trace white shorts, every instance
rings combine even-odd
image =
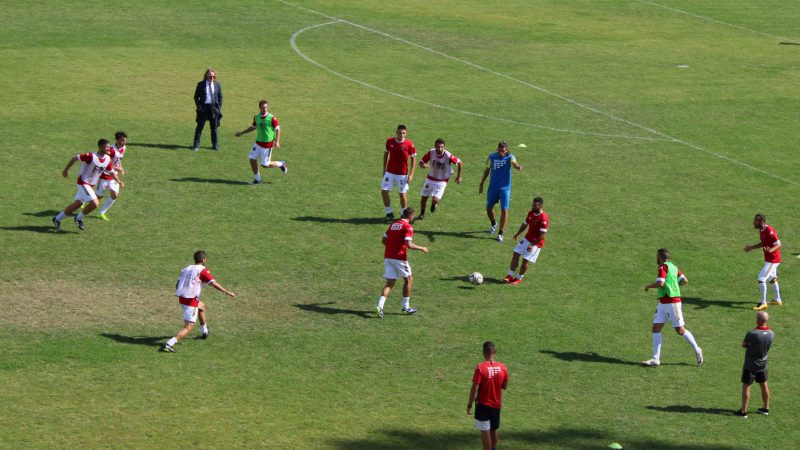
[[[489,420],[483,421],[475,420],[475,428],[479,430],[480,431],[490,431],[491,425],[491,421]]]
[[[394,174],[385,171],[382,181],[381,189],[384,191],[391,191],[395,184],[399,193],[405,193],[408,191],[407,176]]]
[[[194,323],[197,321],[198,313],[198,307],[194,307],[182,304],[180,304],[183,310],[183,321],[188,322]]]
[[[82,203],[93,201],[97,199],[95,192],[92,186],[86,185],[77,185],[77,192],[76,190],[75,200],[79,201]]]
[[[120,187],[118,182],[114,180],[110,180],[100,179],[98,183],[96,191],[96,195],[101,197],[105,194],[105,190],[109,189],[118,195]]]
[[[524,237],[514,248],[514,252],[522,256],[526,260],[530,262],[535,264],[542,248],[534,245],[529,252],[527,247],[531,245],[529,241]]]
[[[387,279],[391,279],[406,278],[411,276],[412,272],[408,261],[385,258],[384,261],[384,273],[383,277]]]
[[[249,155],[249,159],[259,161],[262,166],[266,166],[270,163],[271,159],[272,148],[266,148],[262,147],[256,143],[254,143]]]
[[[653,320],[653,324],[662,324],[669,320],[675,329],[684,325],[681,302],[665,304],[659,302],[656,309]]]
[[[758,280],[760,282],[766,282],[778,277],[777,276],[777,270],[780,263],[775,263],[765,262],[765,263],[759,275]]]
[[[426,179],[424,183],[423,188],[421,192],[421,197],[428,197],[432,196],[438,199],[441,199],[443,195],[447,185],[447,181],[435,181]]]

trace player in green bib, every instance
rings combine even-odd
[[[659,366],[662,343],[663,338],[661,332],[665,322],[669,319],[676,332],[681,336],[693,347],[698,365],[703,364],[703,355],[702,350],[697,344],[691,332],[685,328],[682,315],[680,286],[687,284],[688,280],[681,270],[670,261],[669,250],[662,248],[657,251],[658,274],[655,282],[644,286],[644,290],[658,289],[659,301],[652,323],[653,353],[651,358],[642,363],[647,366]]]
[[[251,126],[234,134],[237,137],[255,130],[257,131],[257,137],[249,156],[250,164],[254,178],[253,184],[260,184],[262,181],[259,167],[270,168],[276,167],[280,169],[285,176],[288,170],[285,160],[272,162],[271,159],[273,148],[280,148],[281,129],[277,119],[268,111],[269,105],[267,100],[260,100],[259,105],[260,113],[255,115]]]

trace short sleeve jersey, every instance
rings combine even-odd
[[[107,155],[111,158],[114,169],[118,169],[118,168],[126,150],[126,146],[123,146],[117,149],[116,145],[112,145],[112,147]],[[100,179],[109,180],[113,179],[112,174],[113,172],[109,170],[104,170],[100,176]]]
[[[429,171],[427,177],[429,179],[433,181],[448,181],[453,171],[452,164],[458,165],[461,161],[456,156],[445,150],[442,156],[438,155],[435,149],[432,149],[424,155],[422,159],[424,163],[430,163]]]
[[[764,256],[766,262],[775,263],[780,263],[781,261],[780,249],[778,249],[774,252],[770,253],[768,249],[780,243],[780,241],[773,227],[766,225],[760,232],[760,239]]]
[[[386,170],[389,173],[397,175],[407,175],[408,171],[408,159],[416,157],[416,150],[412,141],[408,139],[404,139],[402,142],[398,142],[395,137],[390,137],[386,143],[386,152],[389,153],[389,157]]]
[[[762,326],[750,331],[745,335],[744,342],[748,344],[746,348],[745,355],[744,368],[750,371],[755,372],[766,370],[768,361],[768,352],[771,346],[774,336],[773,331],[767,326]]]
[[[252,126],[256,127],[257,134],[255,142],[264,148],[271,148],[273,145],[275,134],[275,130],[280,128],[279,123],[276,117],[270,113],[266,116],[262,116],[259,114],[255,114]],[[270,121],[265,119],[270,118]]]
[[[536,245],[537,247],[542,248],[545,241],[545,236],[548,230],[549,224],[549,219],[547,214],[542,210],[538,215],[534,213],[533,209],[531,209],[528,214],[525,221],[528,225],[528,229],[525,238],[529,242],[534,242],[538,237],[541,232],[541,240]]]
[[[405,219],[399,219],[391,224],[383,236],[386,238],[384,258],[407,261],[407,244],[412,240],[414,231],[412,225]]]
[[[487,159],[486,168],[490,169],[490,178],[489,189],[497,190],[498,189],[511,189],[511,174],[512,162],[516,162],[515,156],[513,154],[509,153],[504,156],[500,156],[497,152],[492,152]]]
[[[214,277],[206,267],[201,264],[194,264],[186,267],[182,270],[176,286],[176,294],[179,298],[179,302],[182,304],[195,307],[199,305],[198,298],[201,292],[202,284],[209,284],[214,281]]]
[[[681,303],[680,292],[678,282],[684,275],[681,269],[676,267],[675,274],[670,273],[669,267],[667,263],[658,265],[658,271],[656,281],[658,282],[662,281],[666,284],[660,289],[672,289],[673,292],[660,296],[659,302],[664,304],[677,303]]]
[[[505,365],[496,361],[484,361],[476,366],[473,375],[472,382],[479,385],[477,397],[477,403],[496,409],[500,409],[502,405],[502,390],[507,386],[508,380],[508,372]]]
[[[102,172],[105,170],[112,171],[113,167],[111,159],[108,154],[101,157],[95,153],[84,153],[76,156],[82,163],[77,180],[77,185],[87,185],[92,186],[96,185]]]

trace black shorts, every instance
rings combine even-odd
[[[755,372],[751,371],[746,368],[743,368],[741,379],[742,383],[750,385],[754,382],[761,383],[767,382],[768,376],[768,370],[766,369],[762,371]]]
[[[493,408],[477,403],[474,415],[475,420],[480,421],[490,421],[490,429],[493,430],[499,429],[500,425],[500,409]]]

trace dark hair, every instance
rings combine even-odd
[[[206,254],[203,250],[199,250],[194,253],[193,257],[196,264],[199,264],[203,262],[203,260],[206,258]]]
[[[117,131],[115,134],[115,139],[119,140],[119,139],[128,137],[126,133],[123,131]]]
[[[412,207],[408,207],[404,209],[403,209],[401,213],[401,217],[403,218],[407,218],[414,214],[415,212],[414,208]]]
[[[763,214],[759,213],[755,215],[754,219],[762,221],[762,222],[766,220],[766,216]]]
[[[661,248],[657,250],[657,253],[658,257],[664,260],[668,260],[670,259],[670,255],[668,249],[665,248]]]
[[[110,145],[110,143],[107,139],[103,138],[102,138],[100,139],[99,139],[97,144],[98,146],[98,148],[108,146],[106,145]]]
[[[268,100],[264,99],[263,98],[260,102],[259,100],[259,107],[263,105],[263,104],[267,104],[267,105],[269,104]]]
[[[445,144],[445,140],[442,138],[437,138],[435,142],[435,145],[439,145],[440,144],[444,145]]]
[[[494,343],[491,341],[485,341],[483,344],[483,351],[484,355],[490,355],[495,353],[496,349]]]
[[[402,130],[407,130],[407,127],[403,124],[399,124],[397,127],[397,131]]]
[[[533,200],[533,202],[537,202],[541,204],[545,203],[544,202],[542,198],[540,197],[535,197]]]
[[[508,146],[508,145],[507,141],[503,140],[498,143],[498,147],[507,148]]]

